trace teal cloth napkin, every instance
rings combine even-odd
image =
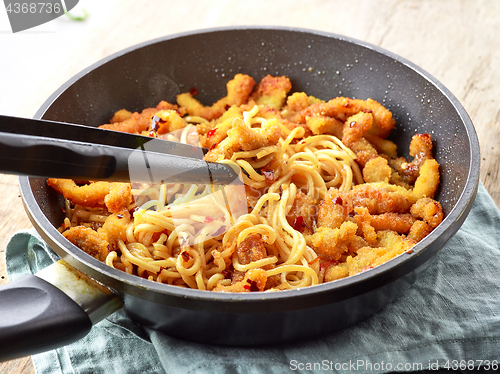
[[[318,372],[341,373],[375,373],[421,371],[438,372],[437,369],[462,372],[473,367],[498,369],[500,362],[500,212],[482,184],[472,210],[459,232],[448,242],[425,272],[403,296],[370,318],[340,332],[298,344],[259,348],[236,348],[205,345],[180,340],[137,325],[120,311],[94,326],[89,334],[81,340],[63,348],[32,356],[37,373],[216,373],[305,373]],[[32,230],[14,234],[6,248],[7,271],[11,280],[31,272],[36,272],[58,258]]]

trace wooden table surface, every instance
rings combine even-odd
[[[100,14],[100,21],[87,28],[83,37],[64,61],[54,61],[58,66],[57,73],[46,77],[37,87],[30,87],[31,95],[15,114],[21,116],[32,116],[47,97],[69,78],[89,65],[110,54],[132,45],[158,37],[191,30],[232,25],[266,25],[289,26],[313,29],[345,35],[377,45],[402,56],[418,65],[442,82],[461,102],[469,114],[477,130],[482,152],[481,179],[498,206],[500,206],[500,147],[498,143],[500,136],[500,47],[500,0],[360,0],[273,1],[269,0],[235,1],[229,0],[149,1],[119,0],[106,9],[92,8],[90,15]],[[18,230],[32,227],[22,207],[16,176],[0,175],[0,276],[0,284],[7,283],[4,258],[5,246],[10,236]],[[34,373],[34,368],[31,359],[27,357],[0,364],[0,373]],[[80,3],[85,8],[85,0]]]

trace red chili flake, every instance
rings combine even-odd
[[[209,223],[214,221],[214,218],[213,218],[209,216],[208,216],[206,217],[205,217],[204,221],[205,223]]]
[[[194,95],[198,94],[198,90],[194,87],[191,87],[189,91],[190,94],[194,96]]]
[[[302,232],[304,227],[304,220],[303,216],[299,216],[297,217],[296,217],[293,224],[293,228],[297,231]]]
[[[364,267],[361,271],[362,272],[364,272],[368,270],[373,269],[373,266],[368,265]]]
[[[332,202],[335,204],[342,205],[343,203],[343,201],[341,197],[334,197],[336,198],[332,199]]]
[[[181,255],[183,259],[185,262],[190,261],[188,260],[192,257],[191,256],[187,251],[183,251],[182,253],[181,251]]]
[[[218,143],[215,143],[211,145],[209,149],[210,150],[215,149],[213,148],[217,147]]]
[[[330,261],[325,261],[320,264],[320,270],[336,265],[340,263],[338,260],[328,260]]]
[[[263,176],[264,174],[266,184],[272,184],[275,180],[274,170],[261,169],[261,172]]]
[[[256,292],[260,290],[259,289],[257,285],[257,282],[249,279],[248,279],[245,281],[249,284],[244,285],[243,288],[252,292]]]
[[[214,136],[217,130],[217,128],[213,128],[215,129],[212,129],[209,131],[208,132],[206,136],[208,137],[206,138],[209,138],[213,136],[213,134]]]
[[[317,257],[308,263],[308,265],[312,266],[313,265],[316,263],[320,260],[320,257],[319,256]]]
[[[259,289],[257,285],[257,282],[256,281],[252,281],[252,283],[250,285],[250,290],[251,292],[255,292],[259,291]]]
[[[226,270],[224,270],[220,273],[226,278],[229,274],[230,276],[230,272]]]

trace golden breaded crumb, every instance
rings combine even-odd
[[[343,130],[343,126],[344,126],[342,122],[332,117],[323,116],[319,115],[315,115],[307,118],[306,123],[307,127],[311,130],[314,135],[327,134],[333,135],[340,139],[342,138]]]
[[[98,233],[90,228],[82,226],[77,226],[69,229],[63,232],[63,236],[67,239],[72,243],[84,251],[88,254],[94,257],[99,260],[104,262],[109,252],[109,243]]]
[[[249,96],[252,92],[256,83],[252,77],[242,74],[236,74],[234,78],[227,83],[227,96],[219,100],[211,106],[205,106],[195,99],[191,93],[183,93],[177,96],[177,102],[179,106],[184,107],[189,115],[201,117],[210,120],[220,117],[230,106],[243,104],[247,101]]]
[[[388,164],[388,161],[384,158],[379,156],[368,161],[362,171],[364,181],[368,183],[377,182],[383,182],[388,183],[393,171]]]
[[[218,285],[212,290],[218,292],[245,292],[264,291],[267,279],[266,271],[262,269],[258,268],[249,270],[245,274],[244,279],[233,284],[229,286]]]
[[[261,128],[251,128],[246,125],[243,120],[239,118],[235,118],[232,123],[231,128],[227,133],[227,137],[220,143],[215,145],[205,156],[205,160],[214,162],[226,159],[230,159],[235,152],[240,151],[248,151],[260,148],[266,146],[275,145],[278,141],[281,135],[281,131],[276,120],[270,120],[263,124]]]
[[[326,227],[334,229],[339,228],[346,219],[348,214],[351,210],[351,206],[349,204],[348,194],[343,193],[336,189],[330,188],[321,203],[318,210],[318,219],[317,223],[318,227]]]
[[[79,186],[72,180],[66,179],[59,179],[49,178],[47,183],[59,193],[75,204],[81,205],[87,207],[106,207],[110,212],[115,213],[120,212],[131,204],[132,200],[131,187],[129,183],[107,182],[94,182]]]
[[[268,106],[275,109],[280,109],[285,103],[288,92],[291,90],[292,86],[289,78],[284,76],[276,77],[267,74],[259,83],[256,87],[250,98],[260,105]]]
[[[126,233],[128,226],[130,222],[130,215],[128,211],[124,210],[124,211],[118,214],[113,214],[108,217],[105,221],[102,227],[97,230],[97,231],[101,236],[104,239],[109,243],[115,244],[117,240],[126,241]]]
[[[357,249],[361,238],[355,236],[358,228],[355,223],[346,221],[337,229],[333,229],[325,227],[321,227],[312,235],[310,239],[318,256],[325,260],[339,260],[343,254],[353,248]]]
[[[132,117],[132,113],[125,109],[121,109],[114,114],[110,121],[110,124],[113,124],[118,122],[122,122]]]
[[[412,205],[410,211],[413,216],[418,219],[421,219],[431,226],[433,228],[437,227],[441,222],[443,218],[443,213],[441,205],[439,202],[431,198],[420,198],[416,203]]]
[[[427,159],[420,168],[419,175],[416,180],[414,185],[413,192],[416,198],[420,198],[427,197],[433,198],[438,187],[440,179],[439,169],[439,165],[436,160],[432,159]]]

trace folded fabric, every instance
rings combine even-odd
[[[173,338],[162,333],[141,327],[119,312],[94,326],[89,334],[81,340],[62,348],[33,356],[34,367],[37,373],[222,373],[276,373],[297,372],[368,373],[401,372],[444,369],[461,370],[475,368],[498,369],[500,356],[500,212],[481,183],[472,211],[459,231],[442,249],[429,267],[409,290],[397,300],[369,319],[336,333],[300,343],[269,347],[234,348],[199,344]],[[11,281],[27,273],[33,273],[53,262],[57,257],[33,230],[14,234],[6,248],[7,271]]]

